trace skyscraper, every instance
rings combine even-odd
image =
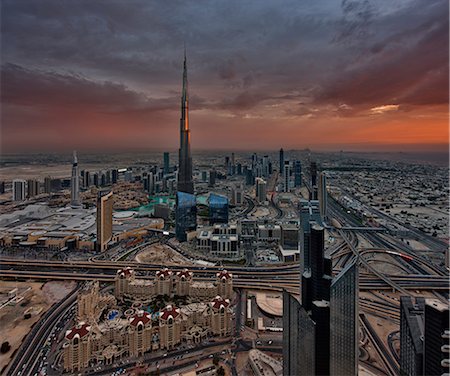
[[[358,375],[359,342],[358,329],[358,301],[359,285],[358,270],[357,263],[353,262],[343,269],[334,279],[331,286],[330,295],[330,375],[334,376],[347,375]]]
[[[229,215],[229,202],[228,198],[224,196],[211,193],[209,197],[209,221],[211,225],[218,223],[228,223]]]
[[[196,199],[195,195],[184,192],[178,191],[176,195],[176,205],[175,214],[176,226],[175,230],[177,239],[180,241],[187,241],[187,232],[190,231],[195,230],[197,225],[196,220],[197,209],[196,206]]]
[[[449,340],[450,336],[449,327],[449,305],[445,304],[437,299],[425,299],[424,323],[424,360],[423,364],[424,366],[423,375],[444,375],[449,373],[450,357],[450,345]]]
[[[25,200],[26,192],[26,181],[21,179],[15,179],[12,184],[13,192],[13,200],[16,201],[23,201]]]
[[[52,180],[50,176],[48,176],[44,178],[44,193],[49,194],[51,193],[51,180]]]
[[[239,206],[243,204],[244,197],[243,192],[243,187],[242,183],[238,183],[231,187],[231,201],[232,205]]]
[[[38,181],[34,179],[31,179],[27,180],[27,194],[28,198],[34,197],[40,193],[40,186],[39,181]]]
[[[255,195],[258,202],[261,203],[265,202],[267,200],[266,193],[266,182],[264,179],[260,178],[256,178],[256,180]]]
[[[288,330],[283,330],[283,376],[302,375],[314,375],[315,371],[315,324],[311,319],[308,314],[295,297],[284,290],[283,295],[283,328],[288,328]]]
[[[187,71],[186,54],[184,55],[183,76],[183,81],[181,103],[180,133],[179,165],[178,176],[178,191],[193,194],[194,190],[192,174],[192,160],[190,148],[190,136],[188,106],[188,92]]]
[[[319,175],[318,196],[320,212],[321,216],[324,221],[327,216],[327,189],[326,184],[327,186],[326,176],[324,172],[320,172]]]
[[[97,198],[96,224],[97,228],[97,251],[104,251],[107,247],[108,243],[112,237],[112,226],[113,204],[113,195],[112,191],[99,191]]]
[[[301,175],[301,162],[298,160],[296,160],[294,164],[294,183],[295,187],[300,187],[302,182]]]
[[[289,192],[290,190],[290,175],[291,169],[290,162],[291,161],[287,160],[285,162],[284,160],[283,175],[284,180],[283,187],[283,191],[285,192]]]
[[[72,208],[80,207],[81,206],[79,198],[79,188],[80,190],[79,181],[79,171],[76,151],[74,151],[73,154],[72,177],[71,175],[71,204]]]
[[[317,164],[315,161],[311,161],[310,166],[311,185],[311,189],[312,188],[317,185]]]
[[[165,175],[169,174],[170,164],[170,157],[169,152],[164,152],[163,156],[164,168],[164,173]]]
[[[215,170],[211,170],[209,173],[209,187],[214,187],[216,179],[216,172]]]
[[[284,164],[284,151],[282,147],[279,152],[279,170],[280,174],[283,174]]]

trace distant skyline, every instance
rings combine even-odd
[[[183,47],[186,42],[189,74],[191,143],[193,150],[260,150],[291,149],[377,151],[446,151],[448,147],[448,67],[449,63],[448,0],[308,1],[216,1],[212,2],[114,1],[22,1],[2,0],[1,5],[1,151],[5,153],[42,151],[173,150],[179,147],[179,129]]]

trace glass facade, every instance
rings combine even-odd
[[[211,194],[209,198],[209,218],[210,224],[223,223],[228,223],[229,209],[229,202],[227,197],[214,194]]]
[[[196,203],[196,199],[195,195],[178,191],[176,197],[176,236],[179,241],[186,241],[186,231],[196,230],[196,216],[197,212]]]
[[[294,166],[294,181],[295,187],[300,187],[301,185],[301,162],[299,161],[295,161]]]
[[[315,375],[315,325],[305,310],[294,296],[284,290],[283,297],[283,375],[287,376],[296,375]]]
[[[330,294],[330,375],[358,375],[358,359],[359,355],[358,342],[358,272],[358,268],[355,262],[345,268],[332,282]]]

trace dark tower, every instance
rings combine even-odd
[[[190,148],[190,135],[188,109],[188,90],[187,75],[186,52],[184,56],[183,75],[183,82],[181,102],[180,134],[179,164],[178,177],[178,191],[194,194],[194,190],[192,174],[192,160]]]
[[[284,151],[282,147],[279,152],[279,171],[280,175],[283,175],[284,171]]]

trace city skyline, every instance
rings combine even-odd
[[[239,7],[237,3],[219,3],[212,7],[190,4],[161,4],[136,2],[134,8],[115,3],[105,7],[74,2],[66,6],[50,1],[41,3],[39,7],[27,2],[4,1],[2,11],[2,151],[6,152],[80,150],[137,150],[176,149],[178,128],[179,72],[184,41],[187,46],[190,65],[191,95],[191,127],[195,135],[191,145],[194,150],[292,149],[376,151],[446,151],[448,146],[448,3],[444,1],[390,3],[354,2],[286,3],[284,7],[269,1]]]

